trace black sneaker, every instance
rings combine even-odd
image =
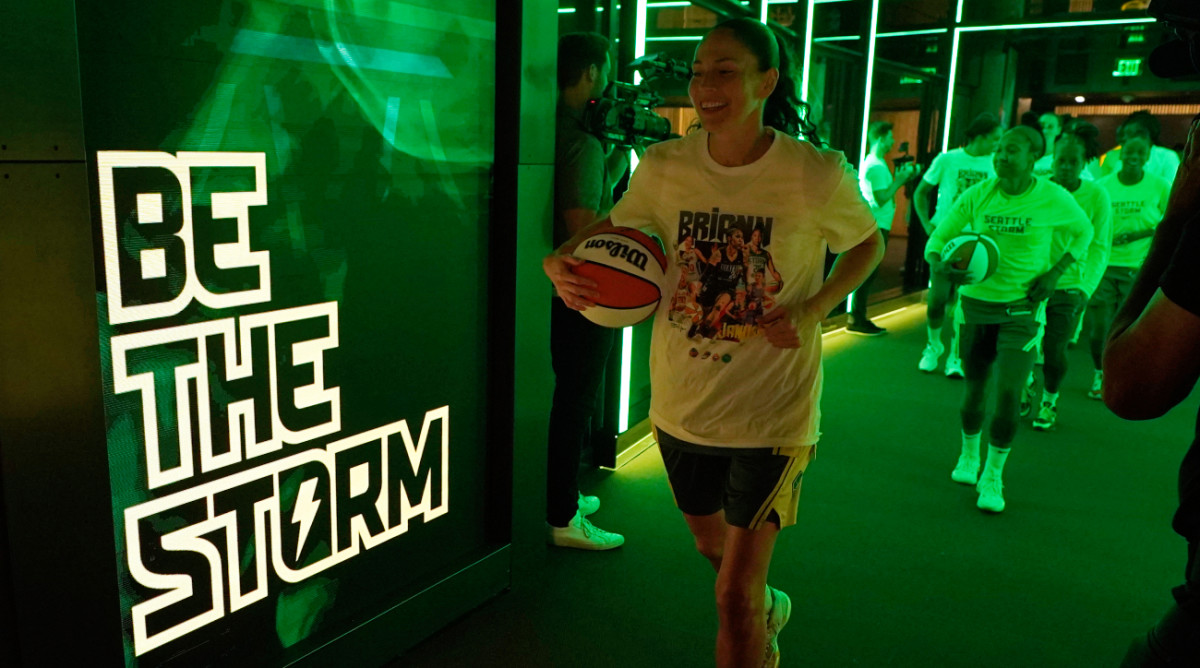
[[[846,328],[847,332],[865,336],[877,336],[886,334],[887,330],[876,325],[872,322],[867,320],[860,323],[858,322],[849,324]]]

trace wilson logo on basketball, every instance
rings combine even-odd
[[[614,258],[620,257],[639,269],[645,271],[649,257],[647,254],[628,245],[611,240],[599,239],[593,239],[586,241],[584,247],[585,249],[600,248],[605,248],[610,256]]]

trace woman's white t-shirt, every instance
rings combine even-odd
[[[757,320],[774,307],[786,307],[792,314],[822,286],[826,252],[843,253],[876,233],[876,224],[859,190],[857,177],[840,152],[822,149],[778,132],[766,153],[752,164],[730,168],[714,162],[708,151],[708,132],[701,129],[687,136],[650,146],[632,176],[628,189],[609,215],[614,225],[651,229],[662,239],[671,258],[687,238],[707,261],[702,263],[699,281],[689,281],[676,262],[669,269],[663,299],[655,315],[650,360],[652,396],[649,416],[657,427],[683,440],[703,445],[734,447],[791,447],[816,443],[819,436],[819,401],[822,379],[820,330],[800,332],[801,348],[784,349],[773,346],[760,333]]]

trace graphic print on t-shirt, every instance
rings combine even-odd
[[[991,177],[991,174],[985,171],[966,169],[959,169],[956,178],[957,187],[956,198],[971,187]]]
[[[669,319],[673,326],[686,332],[689,338],[739,342],[758,335],[757,319],[775,306],[775,296],[783,288],[783,281],[769,250],[773,217],[725,213],[716,208],[706,211],[679,211],[679,217],[676,261],[680,266],[680,280],[670,305]]]

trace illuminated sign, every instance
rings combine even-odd
[[[1112,73],[1113,77],[1132,77],[1140,75],[1143,61],[1141,58],[1121,58],[1116,60],[1115,67]]]
[[[449,512],[449,405],[429,407],[416,427],[402,420],[323,443],[342,429],[341,389],[330,384],[327,356],[340,345],[337,300],[233,316],[220,313],[225,307],[267,304],[272,299],[269,251],[250,251],[251,208],[268,206],[265,153],[101,151],[97,155],[108,325],[134,325],[109,337],[106,347],[113,382],[105,398],[133,427],[134,443],[128,444],[144,463],[139,502],[124,508],[123,552],[130,577],[148,593],[136,595],[130,606],[134,655],[140,656],[267,598],[272,583],[298,583],[407,532],[413,518],[428,522]],[[187,313],[187,323],[145,327],[153,320]],[[254,186],[237,188],[219,174],[232,170]]]

